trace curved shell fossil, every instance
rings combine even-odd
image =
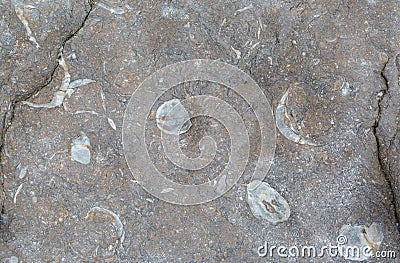
[[[278,129],[284,137],[296,143],[305,145],[314,146],[321,146],[324,144],[319,142],[315,142],[308,138],[303,137],[295,132],[292,128],[285,124],[286,108],[286,101],[290,91],[290,87],[282,97],[276,109],[276,125]]]

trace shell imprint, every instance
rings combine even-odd
[[[121,247],[125,237],[125,233],[122,222],[121,221],[119,217],[113,212],[107,209],[95,206],[96,207],[91,208],[89,212],[87,214],[86,219],[89,219],[93,218],[96,214],[105,214],[110,216],[111,217],[111,221],[117,232],[117,237],[120,241]]]
[[[105,4],[100,2],[96,2],[95,4],[100,7],[112,13],[112,14],[121,15],[125,13],[125,11],[123,9],[117,8],[116,9]]]
[[[36,45],[36,48],[40,48],[40,46],[37,41],[35,37],[33,35],[32,31],[29,26],[28,22],[24,16],[24,11],[25,7],[34,8],[36,7],[32,6],[28,5],[28,6],[17,3],[13,3],[15,12],[18,18],[21,22],[25,28],[28,37],[31,42]]]

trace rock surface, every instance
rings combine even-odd
[[[378,249],[394,251],[400,256],[399,216],[400,210],[399,114],[400,104],[399,74],[400,28],[397,12],[400,8],[398,1],[282,1],[272,0],[223,2],[219,1],[97,1],[24,1],[0,2],[0,108],[1,181],[0,262],[15,255],[20,262],[202,262],[347,262],[343,257],[286,258],[274,254],[273,259],[259,257],[257,249],[266,243],[273,246],[315,246],[334,245],[342,225],[369,225],[376,223],[383,227],[384,238]],[[124,112],[130,97],[143,80],[157,70],[173,63],[198,58],[217,59],[233,65],[247,73],[257,82],[275,109],[288,88],[292,87],[286,101],[288,125],[300,135],[325,144],[318,147],[296,144],[278,133],[274,162],[264,180],[285,198],[290,205],[291,215],[287,221],[274,225],[254,217],[246,201],[246,181],[242,180],[223,196],[211,202],[194,206],[173,205],[155,198],[144,190],[131,173],[124,158],[121,131]],[[63,80],[64,72],[58,65],[58,56],[61,46],[72,79],[88,79],[96,81],[80,88],[64,100],[65,108],[39,109],[20,103],[25,100],[37,103],[48,103]],[[215,136],[223,149],[229,149],[228,134],[213,121],[199,118],[192,120],[192,126],[188,132],[188,145],[184,150],[189,154],[198,153],[198,140],[206,134]],[[71,143],[82,131],[90,138],[91,160],[86,166],[71,160],[70,153]],[[123,243],[115,245],[116,234],[107,216],[97,216],[89,223],[85,218],[92,207],[102,207],[118,215],[125,229]],[[181,176],[165,162],[159,165],[174,180],[187,183],[208,181],[205,175]],[[14,9],[15,4],[24,5],[24,15],[40,48],[30,41],[25,27],[18,18]],[[230,156],[222,149],[206,175],[211,176],[219,171]],[[256,137],[251,137],[249,172],[258,153]],[[29,167],[27,174],[20,179],[19,164]],[[371,262],[395,262],[396,259],[372,259]],[[14,193],[23,182],[17,201],[13,202]],[[239,112],[244,118],[253,116],[242,108]],[[195,83],[189,87],[197,91],[203,83]],[[162,160],[156,147],[153,159]],[[183,90],[169,96],[183,96]]]

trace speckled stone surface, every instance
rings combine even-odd
[[[0,34],[1,182],[0,262],[15,255],[22,262],[347,262],[343,257],[283,258],[276,254],[271,258],[258,256],[258,248],[266,243],[275,246],[316,246],[335,245],[339,231],[345,225],[370,225],[375,222],[383,228],[384,237],[380,250],[396,251],[397,259],[371,259],[370,262],[395,262],[400,256],[400,243],[398,215],[400,202],[399,147],[399,29],[398,12],[400,5],[397,1],[245,1],[96,1],[24,1],[0,2]],[[125,160],[121,136],[124,112],[132,94],[142,81],[157,70],[173,63],[198,58],[216,59],[235,66],[247,73],[257,82],[274,109],[287,89],[292,88],[287,100],[287,111],[294,129],[301,135],[324,143],[319,147],[296,144],[277,132],[276,149],[273,163],[264,180],[288,201],[291,212],[288,221],[274,225],[254,217],[247,203],[246,181],[242,180],[223,196],[208,203],[192,206],[173,205],[153,197],[137,183]],[[61,46],[72,79],[91,79],[97,81],[76,89],[64,102],[65,108],[37,109],[20,103],[25,100],[37,103],[48,103],[61,84],[65,73],[56,60]],[[209,176],[219,171],[230,149],[227,135],[213,120],[193,119],[187,138],[196,142],[184,149],[187,153],[196,152],[197,141],[206,133],[221,139],[221,163],[214,162]],[[90,163],[82,164],[71,159],[71,144],[83,132],[90,140]],[[108,209],[118,216],[124,228],[123,243],[111,216],[88,213],[94,206]],[[14,4],[25,5],[24,14],[40,48],[30,41],[25,28],[14,12]],[[195,182],[206,180],[199,174],[170,177],[178,181]],[[250,137],[251,150],[250,167],[257,155],[257,136]],[[162,159],[156,150],[149,149],[155,160]],[[19,178],[21,167],[28,167],[25,177]],[[167,172],[174,169],[163,163],[160,167]],[[240,114],[251,119],[251,114],[239,109]],[[194,83],[193,91],[206,84]],[[184,96],[178,89],[176,96]]]

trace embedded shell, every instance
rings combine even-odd
[[[78,162],[82,164],[89,164],[91,156],[90,151],[90,147],[91,147],[89,138],[84,134],[82,134],[79,138],[73,139],[73,141],[71,149],[71,159]]]
[[[256,180],[247,185],[248,203],[254,216],[261,219],[264,219],[274,224],[288,220],[290,213],[290,209],[289,205],[285,199],[275,190],[267,183]]]
[[[321,146],[324,144],[319,142],[318,143],[313,141],[308,138],[303,137],[297,133],[290,127],[285,123],[285,119],[287,115],[286,105],[286,101],[290,92],[290,88],[289,88],[282,97],[276,109],[275,116],[276,114],[276,126],[283,136],[288,139],[296,143],[304,145],[315,146]]]
[[[363,261],[369,259],[372,255],[378,251],[381,244],[384,238],[383,227],[376,223],[372,223],[369,227],[362,225],[343,225],[339,231],[338,242],[338,246],[340,255],[346,259],[356,261]],[[359,248],[357,253],[348,253],[353,248]]]
[[[188,131],[192,125],[190,119],[189,113],[187,111],[181,103],[179,99],[173,99],[163,103],[156,111],[156,122],[159,129],[163,132],[173,135],[179,135]]]

